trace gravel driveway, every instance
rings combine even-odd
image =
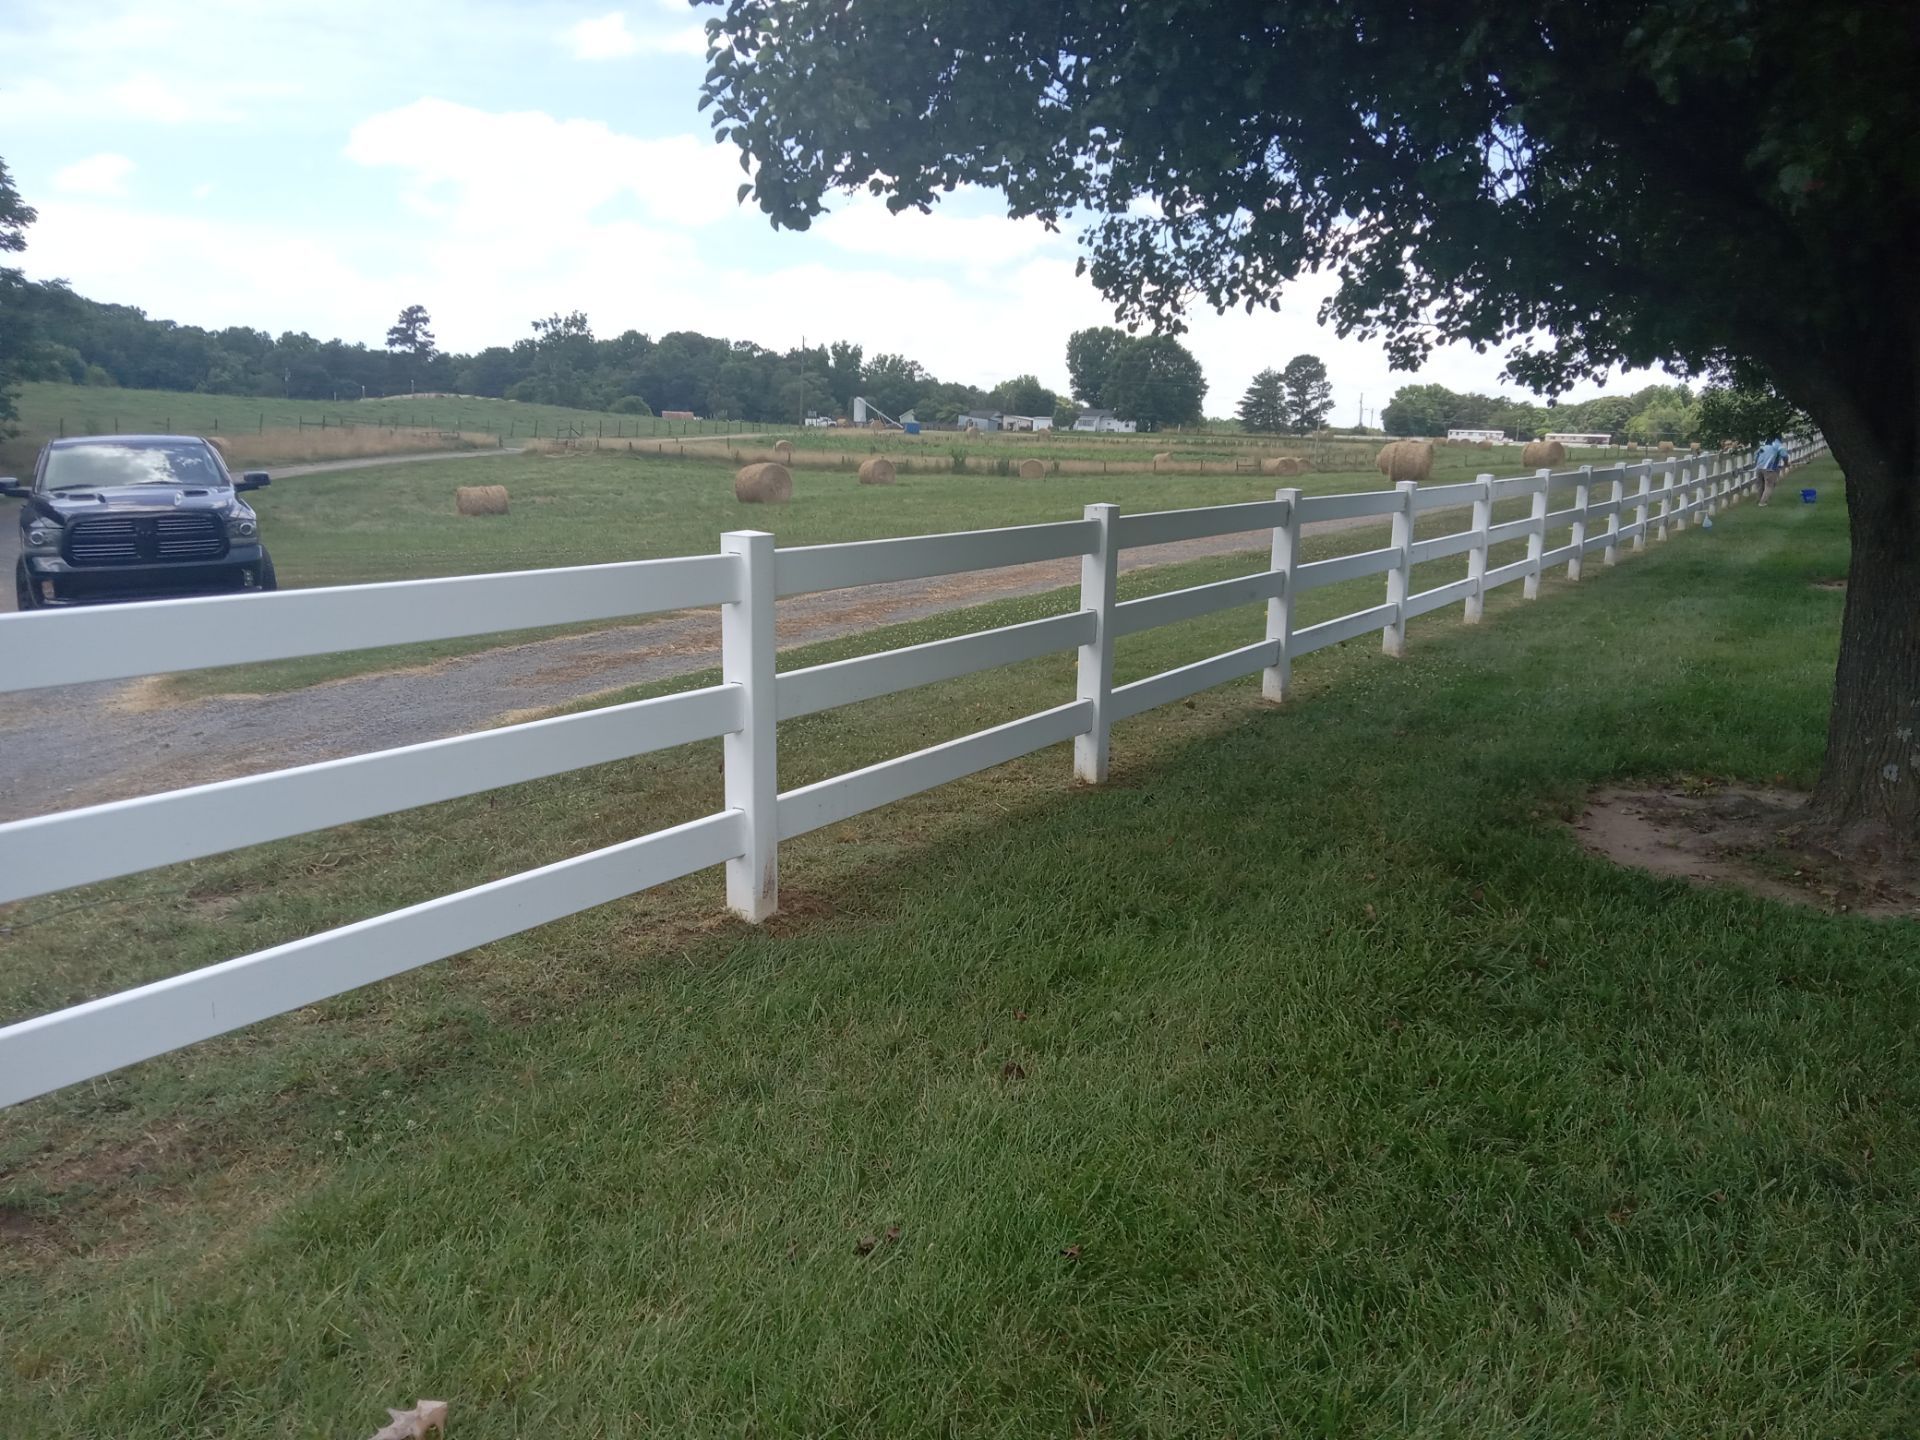
[[[0,696],[0,732],[8,736],[6,772],[0,778],[0,820],[14,818],[464,733],[601,692],[718,666],[720,631],[718,611],[702,611],[594,632],[498,648],[409,670],[345,678],[291,692],[165,703],[154,680],[119,681]],[[787,648],[993,600],[1051,590],[1078,582],[1077,558],[976,573],[792,597],[777,606],[780,645]],[[1125,570],[1222,554],[1266,550],[1264,536],[1240,534],[1125,551]],[[1386,524],[1382,517],[1308,525],[1307,533]]]

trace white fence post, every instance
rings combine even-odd
[[[742,688],[744,725],[723,737],[724,804],[744,815],[744,853],[725,864],[728,909],[754,923],[769,917],[778,907],[778,791],[776,731],[775,536],[768,532],[738,531],[722,535],[721,552],[740,557],[741,600],[722,606],[723,681]]]
[[[1541,557],[1544,552],[1551,472],[1543,468],[1536,472],[1534,490],[1532,494],[1530,516],[1533,525],[1528,538],[1528,569],[1523,582],[1523,599],[1533,600],[1539,597],[1541,578]]]
[[[1637,503],[1635,508],[1637,529],[1633,541],[1633,549],[1640,552],[1647,547],[1647,528],[1650,511],[1651,466],[1642,464],[1636,493]]]
[[[1390,569],[1386,573],[1386,602],[1394,607],[1394,615],[1382,629],[1382,648],[1386,655],[1399,657],[1405,654],[1407,624],[1406,603],[1410,593],[1411,551],[1414,523],[1414,504],[1417,481],[1397,482],[1399,507],[1391,513],[1391,530],[1390,547],[1398,552]]]
[[[1662,483],[1660,497],[1660,505],[1656,538],[1664,542],[1669,536],[1670,516],[1673,505],[1675,475],[1673,463],[1669,462],[1662,468]]]
[[[1075,778],[1090,784],[1104,783],[1108,778],[1111,723],[1111,700],[1114,654],[1113,624],[1118,552],[1113,543],[1113,521],[1119,513],[1116,504],[1096,503],[1085,505],[1083,516],[1099,525],[1099,535],[1092,552],[1081,556],[1082,609],[1095,613],[1094,637],[1078,649],[1077,698],[1093,702],[1092,728],[1074,738]]]
[[[1302,492],[1297,488],[1278,489],[1275,498],[1286,506],[1285,516],[1272,532],[1270,569],[1281,576],[1279,594],[1269,598],[1266,640],[1279,643],[1275,663],[1263,670],[1263,697],[1273,703],[1283,702],[1288,698],[1291,682],[1291,647],[1293,604],[1293,578],[1297,557],[1300,522],[1298,513]]]
[[[1571,528],[1572,554],[1567,562],[1566,577],[1570,582],[1578,582],[1582,576],[1588,525],[1588,510],[1590,502],[1592,466],[1584,463],[1579,468],[1579,475],[1575,489],[1575,512]]]
[[[1673,527],[1675,531],[1682,531],[1687,528],[1689,510],[1693,493],[1694,475],[1690,466],[1682,463],[1678,465],[1678,502],[1674,518]]]
[[[1476,476],[1477,491],[1472,503],[1471,526],[1475,541],[1468,553],[1468,577],[1476,582],[1472,592],[1464,601],[1463,623],[1476,624],[1481,622],[1484,612],[1484,580],[1488,556],[1488,531],[1492,522],[1494,476],[1488,472]]]
[[[1615,475],[1610,487],[1609,498],[1612,507],[1606,531],[1607,541],[1603,553],[1603,565],[1608,568],[1614,567],[1618,560],[1618,538],[1621,527],[1621,514],[1625,499],[1624,466]]]

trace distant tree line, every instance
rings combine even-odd
[[[1664,440],[1683,443],[1701,439],[1701,396],[1682,384],[1654,384],[1626,394],[1598,396],[1585,401],[1549,405],[1475,393],[1458,393],[1439,385],[1417,384],[1401,387],[1382,412],[1382,426],[1388,435],[1442,436],[1454,428],[1502,430],[1517,440],[1535,439],[1547,433],[1605,433],[1617,440],[1652,444]]]

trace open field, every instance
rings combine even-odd
[[[1256,475],[1162,476],[1062,476],[1034,482],[993,475],[907,477],[894,487],[861,487],[853,474],[806,470],[797,475],[795,500],[786,506],[743,506],[733,498],[730,467],[601,453],[488,458],[484,482],[507,485],[513,505],[507,517],[462,517],[453,512],[453,490],[478,481],[468,461],[429,462],[299,478],[258,493],[256,504],[283,586],[329,585],[711,553],[726,529],[767,529],[786,545],[814,544],[1076,518],[1088,502],[1107,501],[1135,511],[1271,498],[1277,481]],[[282,689],[343,675],[418,663],[534,638],[523,633],[206,672],[170,679],[167,686],[175,695]],[[1310,491],[1355,490],[1385,483],[1373,478],[1311,475],[1293,482]]]
[[[1812,583],[1845,570],[1843,490],[1822,461],[1818,507],[1748,507],[1530,605],[1503,590],[1477,630],[1434,617],[1395,663],[1367,640],[1305,658],[1286,709],[1260,707],[1248,681],[1119,727],[1111,787],[1073,788],[1064,747],[797,841],[782,853],[788,915],[760,931],[720,919],[717,876],[656,891],[0,1116],[0,1296],[10,1423],[23,1433],[232,1437],[351,1434],[419,1394],[446,1397],[465,1440],[540,1434],[1904,1434],[1916,1409],[1920,1084],[1910,1063],[1920,931],[1625,874],[1585,856],[1562,827],[1589,786],[1638,775],[1809,782],[1817,763],[1842,596]],[[712,808],[718,746],[700,746],[8,908],[0,1009],[24,1014],[558,857]],[[1071,659],[1059,656],[783,726],[783,783],[798,784],[1070,695]],[[1122,679],[1254,636],[1254,608],[1125,643]],[[815,649],[796,665],[1043,612],[1040,596]],[[1189,584],[1224,572],[1218,560],[1156,581]]]
[[[233,435],[285,428],[375,425],[410,430],[488,433],[498,441],[561,433],[656,436],[780,432],[792,427],[706,421],[668,421],[479,397],[395,397],[357,401],[317,401],[33,383],[21,387],[18,402],[22,435],[11,441],[0,441],[0,471],[16,475],[31,467],[36,450],[46,439],[60,434],[166,432]]]
[[[1258,473],[1262,457],[1298,456],[1319,473],[1373,473],[1383,440],[1229,435],[1200,431],[1129,435],[924,430],[916,436],[889,430],[833,428],[782,432],[718,450],[701,447],[698,453],[741,461],[773,458],[770,446],[778,438],[793,444],[799,465],[826,464],[850,469],[868,456],[883,455],[915,471],[1004,474],[1025,458],[1037,458],[1066,472],[1123,474],[1135,469],[1161,474]],[[1435,450],[1434,481],[1470,479],[1481,472],[1520,473],[1522,445],[1475,448],[1438,445]],[[673,440],[588,438],[538,442],[540,447],[672,456],[696,451]],[[1590,462],[1598,466],[1643,458],[1649,451],[1620,447],[1570,451],[1568,464]]]

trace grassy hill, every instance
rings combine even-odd
[[[0,470],[15,475],[31,466],[37,449],[48,438],[71,434],[133,432],[224,434],[302,427],[380,426],[493,434],[509,440],[561,434],[662,437],[692,434],[760,433],[794,428],[718,421],[670,421],[481,397],[445,396],[393,397],[337,402],[36,383],[22,386],[18,403],[21,433],[11,441],[0,441]]]

